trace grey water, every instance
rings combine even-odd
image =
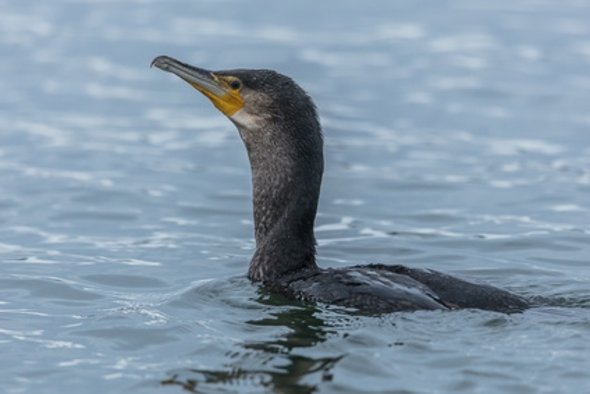
[[[590,392],[590,2],[578,0],[487,1],[483,0],[355,1],[155,1],[56,0],[43,2],[7,1],[0,5],[0,390],[4,393],[178,393],[182,392],[381,393],[555,393]],[[273,68],[294,77],[314,98],[321,114],[326,146],[326,169],[317,223],[319,264],[325,267],[378,262],[432,268],[505,288],[543,302],[535,309],[511,315],[473,310],[361,316],[327,306],[298,304],[263,292],[244,277],[253,247],[249,168],[245,151],[234,127],[205,98],[178,79],[148,66],[153,58],[164,53],[206,68]]]

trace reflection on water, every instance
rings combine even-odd
[[[590,226],[590,148],[589,119],[590,5],[577,0],[506,2],[475,0],[405,2],[374,0],[369,7],[352,0],[315,2],[140,0],[121,2],[56,0],[50,3],[6,2],[0,4],[0,304],[0,392],[7,393],[208,391],[363,392],[587,392],[590,345],[586,338],[590,322]],[[380,317],[352,316],[345,311],[290,303],[261,293],[244,276],[253,247],[249,169],[244,148],[232,124],[218,114],[205,99],[176,79],[149,69],[150,59],[165,53],[210,69],[242,67],[274,68],[292,76],[316,99],[325,132],[326,168],[317,224],[319,264],[335,267],[363,263],[393,263],[432,268],[503,287],[535,299],[544,306],[516,315],[505,316],[481,311],[402,314]]]
[[[331,371],[344,354],[330,357],[310,357],[292,352],[300,348],[310,348],[326,340],[328,334],[334,334],[322,319],[317,317],[317,311],[314,307],[301,305],[284,309],[284,306],[290,304],[289,300],[262,296],[257,300],[263,304],[282,307],[280,312],[272,312],[269,317],[247,322],[244,324],[271,328],[275,327],[288,329],[287,333],[276,338],[265,340],[243,343],[240,350],[231,350],[226,354],[228,361],[223,370],[197,369],[173,373],[171,377],[162,381],[162,385],[178,385],[186,390],[194,392],[206,391],[219,385],[233,387],[239,387],[243,385],[260,386],[273,391],[307,393],[315,392],[319,386],[310,382],[327,382],[333,379]]]

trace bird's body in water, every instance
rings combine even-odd
[[[362,265],[343,268],[320,268],[316,263],[314,225],[323,171],[323,141],[316,109],[310,97],[290,78],[271,70],[233,70],[212,72],[195,67],[166,56],[159,56],[151,65],[179,76],[206,96],[235,124],[246,147],[252,172],[254,217],[256,249],[250,263],[248,275],[250,279],[261,284],[270,290],[293,298],[348,307],[367,313],[422,310],[472,308],[509,312],[522,311],[528,307],[527,301],[511,293],[488,285],[476,284],[433,270],[414,269],[399,265]]]

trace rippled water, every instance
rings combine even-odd
[[[0,388],[3,393],[106,392],[382,392],[464,392],[565,393],[590,391],[590,132],[590,26],[588,1],[372,1],[277,2],[265,1],[54,1],[48,2],[5,2],[0,5],[0,318]],[[269,67],[294,76],[318,102],[324,127],[327,165],[317,226],[321,266],[341,266],[366,262],[401,263],[417,267],[430,267],[507,288],[524,295],[550,298],[549,304],[514,316],[478,311],[404,313],[379,317],[359,317],[334,309],[295,304],[262,293],[244,277],[253,247],[249,169],[244,149],[235,130],[204,98],[175,78],[148,67],[152,57],[165,53],[208,68]]]

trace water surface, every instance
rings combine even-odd
[[[400,392],[415,393],[448,392],[564,393],[589,391],[590,334],[590,117],[587,110],[590,99],[590,6],[584,1],[530,1],[493,3],[485,1],[302,1],[288,3],[265,1],[55,1],[43,3],[9,2],[0,6],[0,193],[0,391],[7,393],[104,392]],[[324,128],[327,164],[317,225],[320,265],[337,267],[366,262],[398,263],[433,268],[506,288],[526,296],[550,297],[552,304],[514,315],[477,311],[407,313],[365,318],[334,308],[293,303],[267,295],[244,278],[253,248],[249,170],[246,154],[235,129],[203,97],[174,77],[148,67],[152,57],[167,54],[207,68],[263,67],[277,69],[295,78],[316,99]]]

